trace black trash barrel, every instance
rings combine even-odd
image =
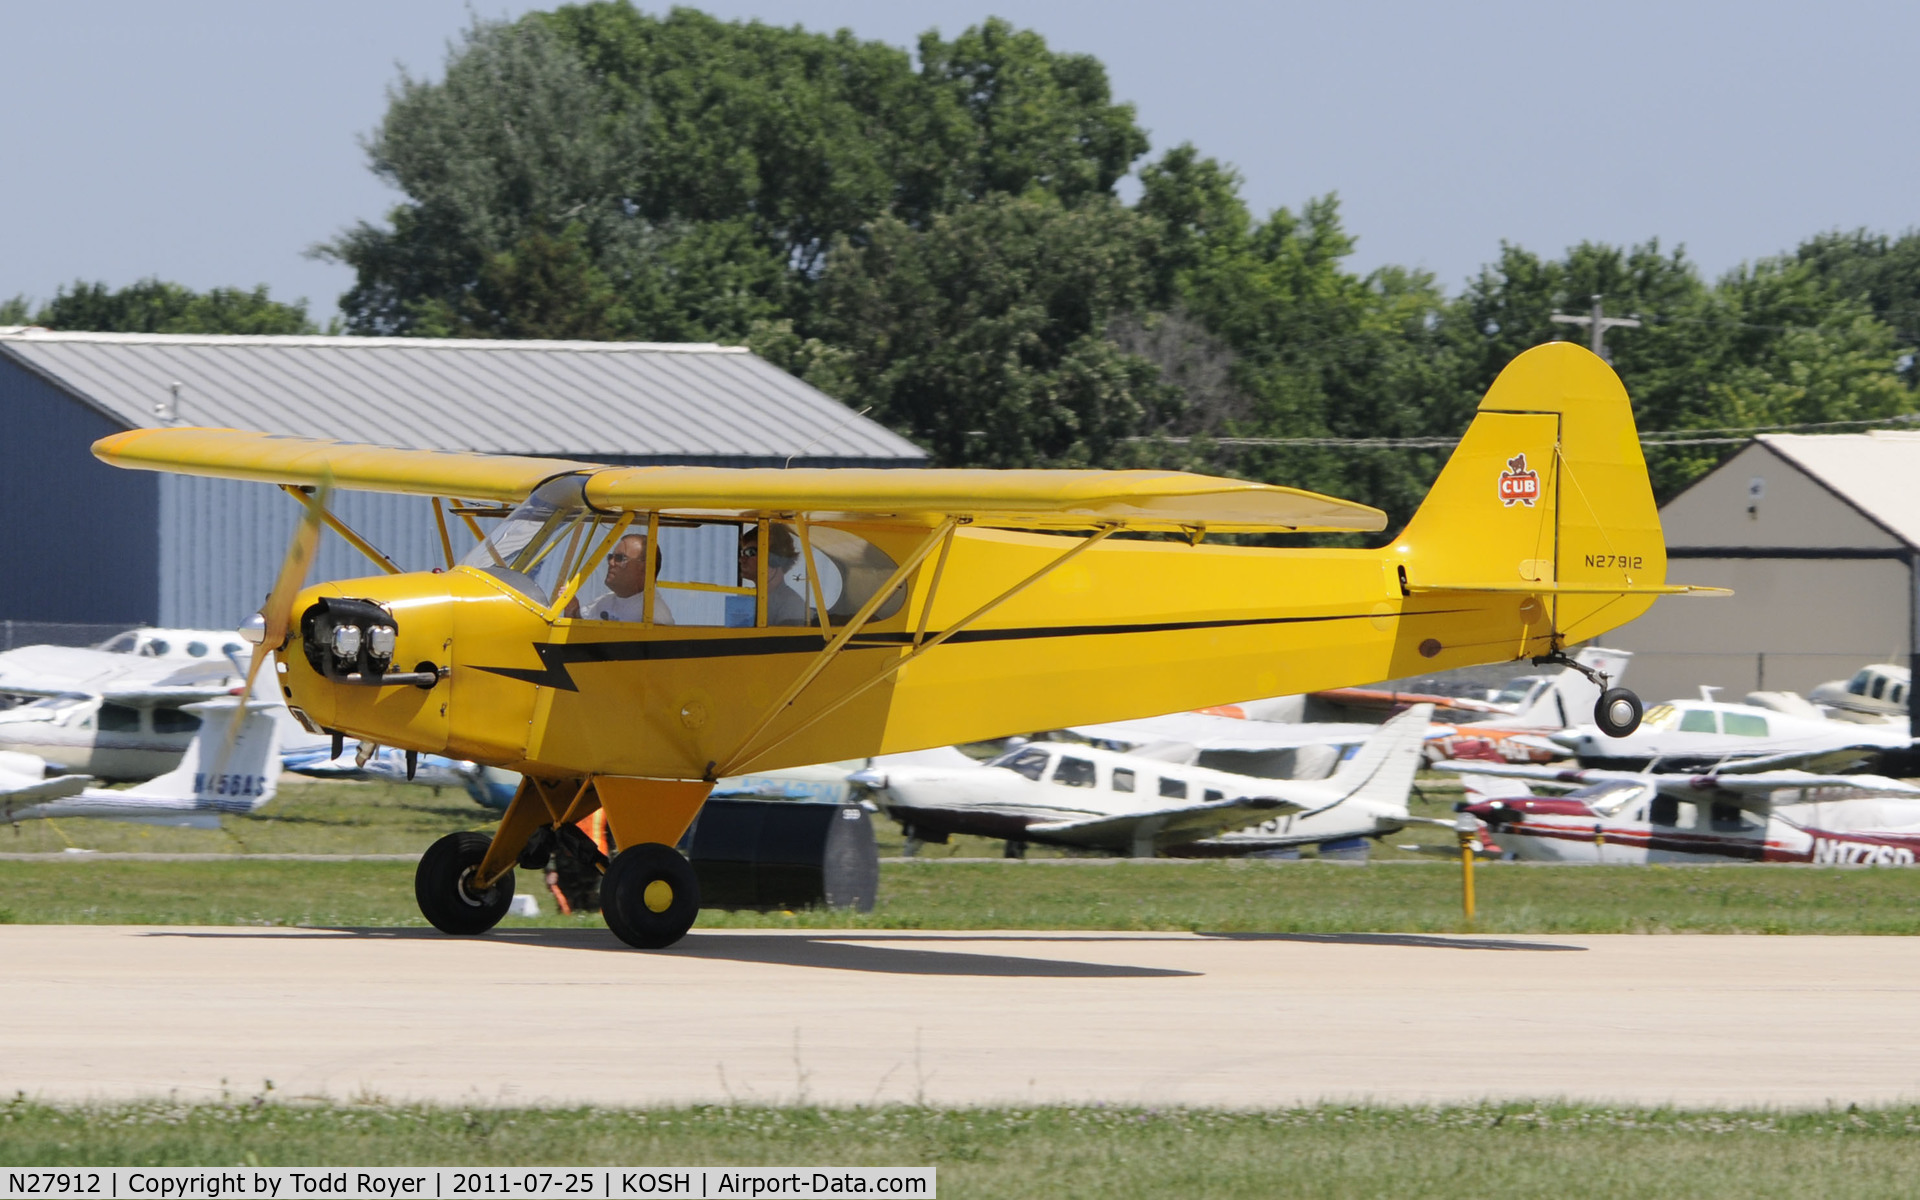
[[[697,874],[703,908],[777,910],[821,906],[871,911],[876,900],[879,875],[878,855],[870,815],[861,805],[740,798],[709,799],[681,843]]]

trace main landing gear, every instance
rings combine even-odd
[[[660,949],[674,944],[688,932],[700,908],[698,880],[689,861],[672,847],[657,843],[645,843],[621,849],[607,866],[600,885],[600,907],[608,928],[626,944],[643,949]],[[514,895],[514,878],[510,869],[485,890],[476,886],[477,873],[493,840],[488,834],[463,831],[441,838],[426,851],[416,871],[415,892],[420,911],[435,928],[452,935],[469,936],[486,933],[505,916]]]
[[[1640,725],[1644,709],[1641,701],[1632,690],[1610,686],[1610,679],[1598,671],[1574,660],[1557,648],[1553,653],[1532,658],[1533,665],[1559,665],[1577,671],[1603,691],[1594,709],[1594,721],[1600,731],[1610,737],[1621,738],[1632,734]]]

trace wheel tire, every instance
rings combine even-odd
[[[472,893],[467,886],[491,845],[492,837],[483,833],[463,832],[447,835],[431,845],[417,866],[415,883],[416,901],[422,913],[435,928],[450,935],[469,936],[484,933],[494,927],[507,912],[514,894],[514,878],[511,869],[485,892]]]
[[[1640,725],[1643,714],[1642,703],[1635,693],[1625,688],[1613,688],[1604,692],[1597,703],[1594,714],[1596,725],[1607,736],[1617,738],[1625,737],[1633,733]]]
[[[689,861],[672,848],[658,843],[642,843],[622,849],[611,861],[601,882],[600,902],[602,914],[610,930],[626,944],[640,949],[658,949],[670,946],[684,936],[698,915],[700,901],[697,877]]]

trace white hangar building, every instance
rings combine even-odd
[[[1871,662],[1911,663],[1920,615],[1920,432],[1877,431],[1863,434],[1764,435],[1665,505],[1660,512],[1669,554],[1668,581],[1732,587],[1732,598],[1671,598],[1604,640],[1636,652],[1626,682],[1649,702],[1697,694],[1699,685],[1717,685],[1734,701],[1751,690],[1807,691]]]
[[[116,469],[96,461],[88,447],[99,437],[135,428],[181,425],[218,426],[418,448],[551,456],[620,465],[806,466],[921,466],[922,449],[742,349],[695,344],[105,334],[0,328],[0,609],[0,621],[229,628],[257,608],[286,550],[299,505],[270,485]],[[409,570],[444,561],[426,498],[337,492],[332,508],[350,526]],[[311,580],[373,574],[365,557],[329,533]]]

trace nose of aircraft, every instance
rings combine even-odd
[[[1495,798],[1469,803],[1463,803],[1456,806],[1456,811],[1467,813],[1492,827],[1518,820],[1521,815],[1506,799]]]

